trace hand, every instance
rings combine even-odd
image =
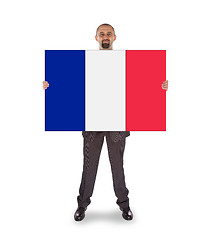
[[[166,90],[167,92],[168,88],[168,80],[164,81],[162,85],[162,89]]]
[[[43,89],[46,90],[47,88],[48,86],[49,88],[49,83],[47,81],[43,81]]]

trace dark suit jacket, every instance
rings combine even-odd
[[[114,142],[118,142],[118,141],[123,139],[130,135],[130,132],[128,131],[109,131],[110,136],[111,138]],[[97,131],[82,131],[82,133],[83,137],[87,137],[90,141],[93,141],[95,138]]]

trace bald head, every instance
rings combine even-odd
[[[99,25],[96,31],[96,35],[97,35],[98,29],[102,26],[110,26],[113,30],[115,36],[115,30],[114,29],[110,24],[104,23],[105,24],[101,24],[100,27]]]

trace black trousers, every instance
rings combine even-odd
[[[106,137],[107,144],[109,157],[110,162],[111,166],[113,181],[113,185],[116,197],[117,197],[117,203],[121,208],[125,208],[129,207],[128,189],[126,188],[124,172],[123,163],[123,155],[125,147],[125,138],[117,142],[113,142],[108,132],[97,132],[96,136],[93,142],[88,139],[89,138],[84,137],[84,144],[83,149],[84,157],[83,170],[81,182],[79,191],[79,195],[77,198],[79,207],[86,207],[91,203],[90,197],[92,196],[98,167],[100,155],[102,147],[104,141],[104,137]]]

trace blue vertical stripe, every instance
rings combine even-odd
[[[45,91],[45,131],[85,131],[85,50],[45,50],[45,80],[49,83],[49,87]]]

